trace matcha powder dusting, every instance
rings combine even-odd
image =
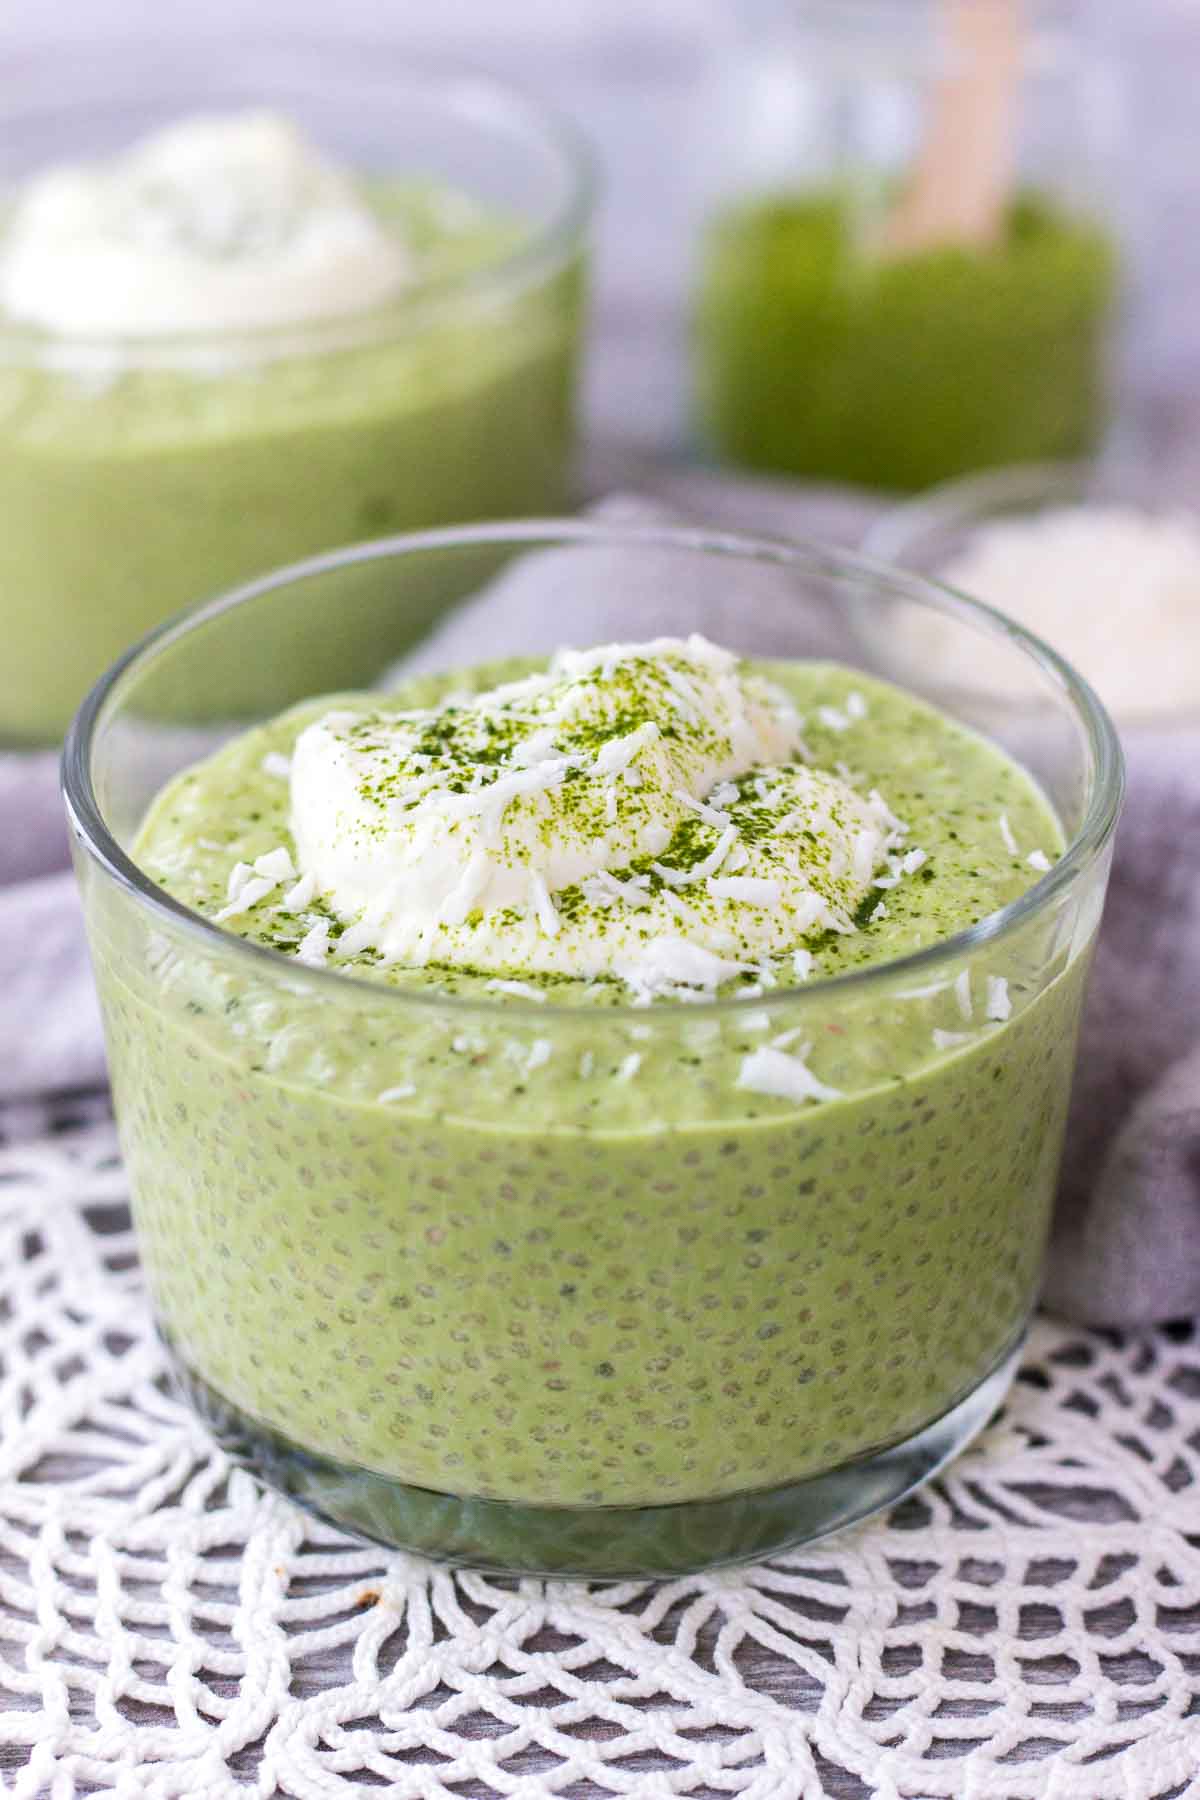
[[[696,636],[561,652],[547,671],[423,711],[331,710],[299,734],[291,761],[291,819],[299,870],[342,927],[336,951],[345,957],[373,951],[384,963],[457,967],[507,976],[530,974],[619,979],[643,999],[683,989],[707,990],[816,934],[853,933],[901,873],[906,828],[876,790],[864,795],[842,777],[811,765],[798,712],[784,693],[729,653]]]

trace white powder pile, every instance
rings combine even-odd
[[[1200,711],[1200,520],[1180,512],[1153,514],[1128,506],[1094,504],[1054,510],[1033,518],[993,523],[979,529],[961,555],[939,572],[942,580],[973,597],[987,601],[1046,639],[1091,682],[1113,713],[1124,721]],[[933,652],[944,673],[967,680],[978,671],[977,648],[943,629],[939,643],[922,645],[923,653]]]

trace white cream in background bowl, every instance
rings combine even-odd
[[[1120,726],[1200,725],[1200,506],[1193,508],[1155,492],[1149,483],[1081,465],[1020,466],[941,485],[888,511],[867,531],[862,548],[868,556],[915,569],[994,607],[1047,640],[1092,684]],[[889,647],[899,679],[904,668],[937,669],[951,688],[971,689],[974,672],[963,661],[957,635],[932,613],[899,617]]]

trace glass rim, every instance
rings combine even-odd
[[[515,247],[475,267],[427,284],[407,298],[363,311],[246,330],[166,333],[55,333],[0,316],[0,361],[65,373],[88,373],[90,364],[106,370],[117,356],[134,369],[221,366],[224,361],[326,353],[418,336],[452,304],[520,290],[566,262],[584,239],[593,217],[598,187],[597,159],[573,121],[521,87],[451,58],[383,53],[368,45],[328,45],[265,37],[240,46],[235,60],[218,44],[200,47],[184,58],[168,50],[138,57],[105,51],[73,58],[40,51],[20,60],[21,79],[0,106],[0,121],[12,125],[44,115],[74,114],[94,103],[114,108],[143,106],[160,92],[167,97],[175,87],[201,89],[206,79],[235,78],[247,88],[237,109],[268,108],[275,103],[251,92],[259,64],[265,86],[282,77],[312,80],[317,98],[333,106],[355,95],[393,101],[414,90],[440,104],[457,126],[504,124],[551,154],[562,176],[563,194],[549,217],[523,235]],[[198,94],[194,105],[231,110],[234,102]]]
[[[931,532],[980,524],[995,507],[1075,505],[1090,488],[1102,490],[1111,485],[1123,485],[1121,471],[1111,464],[1081,460],[1018,463],[953,477],[888,505],[861,535],[862,554],[879,561],[901,563],[916,542]]]
[[[1115,727],[1091,686],[1054,649],[994,608],[931,579],[851,552],[800,541],[694,527],[608,525],[568,519],[541,518],[440,528],[370,540],[293,563],[184,611],[150,631],[122,655],[89,691],[70,726],[61,758],[61,788],[72,832],[96,864],[133,900],[209,949],[252,971],[268,971],[349,1003],[440,1009],[493,1019],[557,1020],[600,1021],[736,1016],[752,1009],[790,1008],[934,970],[983,945],[1000,941],[1052,904],[1092,867],[1115,831],[1124,791],[1124,759]],[[684,1008],[675,1000],[636,1005],[626,1000],[605,1008],[576,1003],[552,1005],[510,996],[478,997],[395,988],[332,968],[304,966],[274,950],[228,932],[157,885],[117,842],[104,820],[92,781],[92,747],[110,701],[135,672],[209,621],[288,586],[344,568],[416,554],[475,547],[552,548],[570,544],[683,551],[747,560],[838,579],[853,575],[888,584],[893,593],[971,623],[1017,647],[1051,679],[1084,729],[1095,771],[1084,817],[1060,859],[1016,899],[961,931],[897,958],[759,994],[700,999]]]

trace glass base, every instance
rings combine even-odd
[[[711,1500],[643,1507],[579,1508],[545,1507],[439,1493],[311,1453],[241,1412],[170,1353],[181,1391],[235,1462],[318,1517],[366,1539],[443,1562],[498,1573],[600,1579],[678,1576],[711,1567],[755,1561],[824,1537],[893,1504],[934,1475],[989,1422],[1016,1373],[1022,1332],[987,1376],[952,1408],[907,1440],[793,1484]]]

